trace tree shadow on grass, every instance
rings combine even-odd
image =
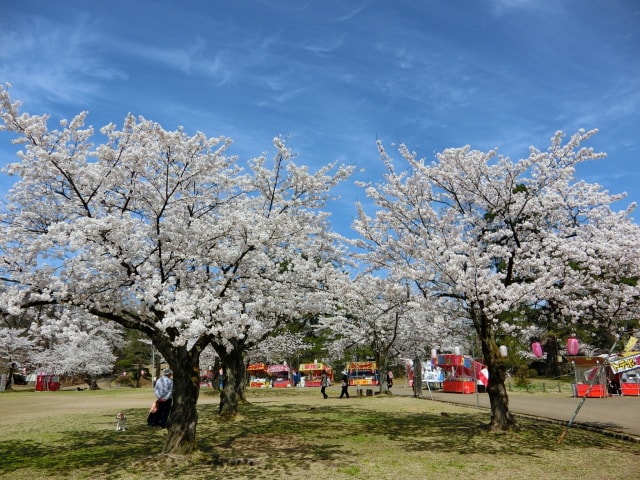
[[[463,413],[439,412],[435,413],[367,410],[356,404],[324,405],[282,403],[265,405],[247,404],[241,405],[239,417],[232,421],[221,421],[212,406],[199,406],[198,454],[182,458],[160,455],[166,436],[166,431],[149,427],[144,422],[146,410],[130,411],[127,432],[114,432],[115,422],[109,417],[85,422],[83,430],[71,425],[68,430],[59,432],[54,440],[50,440],[8,441],[0,442],[0,474],[11,474],[27,467],[38,473],[46,472],[50,478],[67,478],[72,471],[85,478],[117,478],[133,475],[153,477],[159,473],[168,478],[190,475],[194,478],[212,478],[230,465],[235,467],[233,476],[244,478],[281,478],[305,471],[317,462],[340,465],[367,454],[368,445],[387,445],[391,450],[412,452],[445,451],[455,454],[472,451],[512,456],[537,456],[541,451],[588,447],[610,450],[613,456],[623,450],[638,454],[638,445],[619,442],[611,444],[611,439],[592,433],[574,430],[569,441],[558,446],[556,440],[563,427],[519,418],[521,427],[517,432],[491,433],[484,428],[487,412],[469,410]]]
[[[35,440],[27,441],[0,441],[0,474],[6,474],[27,468],[40,472],[47,472],[48,476],[69,476],[71,471],[79,475],[83,470],[105,478],[118,467],[160,451],[164,442],[164,436],[162,432],[152,429],[145,424],[129,422],[126,432],[115,432],[115,422],[111,422],[111,416],[105,417],[109,420],[94,422],[86,422],[87,428],[79,429],[74,425],[72,430],[62,431],[57,434],[58,440],[53,440],[48,436],[40,442]],[[108,429],[93,426],[97,424],[103,425],[108,422],[114,425]]]
[[[340,437],[374,437],[393,442],[398,447],[408,451],[428,451],[435,450],[462,453],[468,453],[470,449],[488,454],[518,455],[537,456],[541,451],[590,447],[611,450],[613,455],[622,448],[638,454],[638,446],[633,444],[612,446],[609,438],[597,433],[574,430],[570,442],[558,445],[557,439],[563,427],[557,424],[545,423],[525,418],[518,418],[519,428],[508,432],[489,432],[486,427],[487,418],[486,411],[472,411],[461,413],[416,413],[364,410],[355,405],[312,407],[296,404],[279,404],[266,408],[254,405],[245,406],[245,411],[252,421],[227,431],[227,438],[224,444],[218,444],[218,448],[229,448],[252,436],[261,438],[263,442],[269,438],[289,438],[289,443],[293,442],[293,437],[302,443],[311,443],[315,441],[340,442]],[[288,453],[294,457],[299,456],[302,444]],[[358,454],[337,448],[337,455]],[[329,445],[327,456],[334,450],[333,445]]]

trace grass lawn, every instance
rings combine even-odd
[[[204,392],[201,396],[200,417],[198,427],[199,453],[188,458],[158,455],[166,435],[165,431],[146,427],[145,419],[152,396],[150,389],[119,389],[95,392],[7,392],[0,395],[0,476],[15,479],[150,479],[154,478],[259,479],[435,479],[626,479],[637,478],[640,467],[640,445],[580,430],[573,430],[561,445],[555,443],[562,426],[520,419],[521,431],[505,433],[487,433],[481,426],[489,420],[486,411],[400,396],[336,398],[340,387],[332,387],[332,398],[321,399],[318,389],[278,389],[248,390],[249,404],[241,406],[241,415],[233,422],[222,422],[215,414],[216,397]],[[115,432],[115,413],[124,409],[128,415],[127,432]]]

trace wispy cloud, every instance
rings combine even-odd
[[[25,101],[44,97],[50,101],[59,103],[82,104],[104,88],[105,82],[117,79],[126,79],[128,74],[120,68],[106,63],[99,54],[105,39],[99,36],[86,16],[76,16],[66,26],[40,17],[26,17],[13,26],[8,22],[3,22],[3,27],[0,31],[0,45],[4,45],[0,53],[0,77],[12,83]]]
[[[552,2],[545,2],[537,0],[491,0],[491,11],[495,16],[499,16],[515,12],[526,12],[539,11],[550,12],[554,11],[559,12],[562,8],[563,0],[556,0]]]
[[[325,38],[323,43],[318,43],[311,40],[306,43],[301,45],[299,48],[313,53],[319,55],[325,55],[330,54],[338,49],[344,45],[346,34],[342,34],[336,38],[331,40],[327,42]]]
[[[365,10],[366,6],[364,5],[360,5],[347,12],[347,13],[339,16],[336,20],[338,22],[345,22],[350,20],[357,16],[363,11]]]
[[[515,159],[528,154],[529,144],[545,150],[554,131],[599,127],[602,132],[594,138],[594,148],[612,153],[606,175],[637,170],[640,99],[637,20],[639,10],[627,1],[589,2],[574,10],[567,1],[503,0],[452,2],[394,2],[362,0],[322,2],[292,0],[257,2],[250,8],[231,2],[222,9],[213,2],[200,2],[187,9],[114,0],[115,8],[90,1],[80,9],[65,2],[39,2],[43,9],[10,8],[0,16],[0,81],[14,83],[14,96],[27,104],[26,110],[67,117],[83,109],[92,110],[91,121],[119,121],[128,110],[159,122],[169,129],[183,124],[188,131],[201,130],[210,135],[228,135],[236,141],[233,150],[246,157],[269,149],[272,136],[291,133],[293,146],[311,166],[339,157],[363,170],[362,179],[375,181],[380,173],[374,141],[403,142],[429,159],[443,148],[468,144],[481,151],[495,148]],[[355,197],[345,185],[344,199]],[[625,188],[639,194],[634,182]]]

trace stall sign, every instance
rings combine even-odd
[[[437,364],[440,366],[463,366],[465,362],[465,358],[461,355],[449,354],[442,354],[437,356]]]
[[[375,384],[373,379],[371,378],[355,378],[357,379],[353,379],[350,381],[350,385],[362,386],[369,385],[373,385]]]
[[[640,367],[640,353],[632,356],[616,360],[609,363],[609,365],[613,373],[615,374],[633,369]]]
[[[266,364],[262,363],[259,363],[255,364],[251,364],[247,367],[247,371],[251,372],[258,371],[256,372],[261,372],[266,371],[267,367]]]
[[[291,369],[286,365],[271,365],[267,368],[267,372],[271,374],[272,373],[279,373],[284,372],[288,373]]]
[[[348,363],[347,364],[347,369],[350,370],[376,370],[377,366],[376,362],[350,362]]]
[[[323,370],[325,366],[321,363],[311,363],[309,364],[301,364],[299,368],[299,370],[304,371],[316,371]]]

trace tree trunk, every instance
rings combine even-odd
[[[137,366],[137,370],[135,380],[136,380],[135,387],[136,388],[140,388],[140,383],[142,376],[142,365],[140,361]]]
[[[490,430],[508,430],[515,425],[515,420],[513,416],[509,411],[509,401],[507,392],[505,387],[506,373],[506,367],[503,359],[500,354],[498,346],[493,336],[492,323],[490,319],[483,313],[481,308],[472,311],[472,318],[481,343],[482,350],[489,374],[489,380],[487,391],[490,400],[491,410],[491,419],[488,426]]]
[[[197,450],[196,431],[198,419],[197,405],[200,389],[199,366],[199,352],[188,352],[185,347],[173,347],[171,353],[172,355],[163,354],[173,372],[173,401],[167,425],[168,435],[166,442],[163,448],[163,453],[182,454],[190,454]]]
[[[238,404],[239,400],[244,398],[244,390],[238,385],[245,381],[244,368],[243,353],[239,348],[235,348],[229,353],[224,351],[218,351],[222,362],[225,379],[224,385],[220,393],[220,397],[219,414],[224,417],[233,417],[237,415],[238,411]]]
[[[159,356],[160,355],[156,355],[154,359],[155,365],[154,363],[153,381],[152,383],[154,387],[155,385],[155,381],[160,377],[161,373],[161,362]]]
[[[212,381],[213,383],[213,388],[216,390],[220,390],[219,383],[220,371],[222,370],[222,366],[221,364],[219,355],[215,357],[215,359],[213,368],[213,372],[214,372]]]
[[[546,338],[544,344],[545,350],[547,355],[546,360],[546,373],[550,376],[559,377],[561,373],[560,370],[560,365],[558,361],[558,346],[557,339],[555,335],[549,334]]]
[[[423,397],[422,390],[422,363],[420,358],[414,358],[413,361],[413,391],[414,397],[421,398]]]
[[[246,403],[246,393],[247,379],[246,368],[247,366],[244,362],[244,357],[239,364],[235,366],[239,368],[236,372],[235,379],[236,383],[235,387],[236,389],[236,396],[238,403]]]
[[[380,390],[379,390],[381,394],[392,394],[387,379],[388,365],[388,361],[386,357],[379,356],[377,362],[379,370],[379,376]]]
[[[15,363],[11,362],[8,374],[6,379],[5,386],[5,390],[8,390],[7,391],[11,389],[13,384],[13,376],[15,372]]]
[[[98,390],[99,390],[99,388],[96,377],[92,375],[88,375],[86,382],[88,385],[89,390],[93,391]]]

